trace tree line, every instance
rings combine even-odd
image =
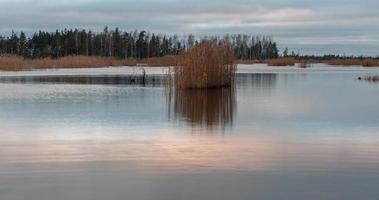
[[[220,43],[227,42],[232,46],[236,58],[245,60],[250,59],[255,59],[259,60],[273,58],[277,58],[279,53],[276,42],[274,42],[270,36],[253,36],[241,34],[237,34],[220,36],[208,36],[196,37],[192,35],[180,37],[176,35],[170,36],[143,31],[121,31],[117,28],[111,30],[106,26],[102,32],[97,32],[87,31],[83,29],[71,29],[57,30],[53,32],[39,31],[30,37],[26,36],[24,32],[17,33],[13,32],[9,37],[0,36],[0,54],[12,54],[21,56],[25,58],[44,58],[49,57],[54,58],[58,58],[66,56],[110,56],[124,59],[129,58],[137,58],[139,59],[153,57],[159,57],[167,55],[175,55],[192,46],[205,41],[213,40]]]

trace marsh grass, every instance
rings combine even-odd
[[[238,65],[239,64],[251,65],[256,64],[261,64],[264,62],[260,60],[244,60],[240,59],[235,61]]]
[[[294,66],[295,64],[295,59],[290,57],[286,58],[269,59],[265,60],[264,63],[265,63],[269,66]]]
[[[167,56],[160,57],[146,58],[148,59],[139,60],[139,62],[147,64],[149,66],[177,66],[178,62],[178,56],[171,55],[167,55]]]
[[[152,58],[141,59],[139,60],[131,58],[129,59],[119,59],[112,57],[85,56],[68,56],[57,59],[48,58],[34,59],[26,59],[13,55],[0,55],[0,70],[9,71],[29,70],[36,69],[63,68],[89,68],[98,67],[121,66],[135,66],[138,64],[145,64],[149,66],[177,66],[177,56],[168,56]]]
[[[239,64],[244,64],[248,65],[257,64],[266,64],[269,66],[291,66],[295,65],[295,59],[293,58],[288,57],[286,58],[278,58],[262,60],[237,60],[236,63]]]
[[[327,64],[332,65],[351,65],[351,66],[355,65],[367,67],[379,67],[379,59],[334,59],[326,62]]]
[[[232,48],[227,44],[220,45],[215,42],[206,42],[199,44],[192,47],[178,57],[178,66],[173,68],[174,76],[173,80],[169,81],[169,85],[179,89],[194,89],[213,88],[230,87],[234,83],[234,79],[236,68],[235,60]]]
[[[48,58],[38,59],[26,59],[12,55],[4,55],[0,57],[0,70],[16,71],[19,70],[43,69],[52,68],[72,68],[95,67],[120,66],[134,66],[137,64],[137,60],[133,59],[129,59],[125,60],[117,59],[110,57],[101,57],[79,56],[70,56],[64,57],[57,59]]]

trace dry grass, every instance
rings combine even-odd
[[[291,66],[295,65],[295,59],[293,58],[279,58],[275,59],[268,59],[263,62],[270,66]]]
[[[256,64],[266,64],[270,66],[293,66],[295,63],[295,59],[293,58],[289,58],[289,57],[287,58],[278,58],[274,59],[258,60],[237,60],[236,63],[239,64],[249,64],[247,65]]]
[[[175,76],[174,80],[169,83],[174,86],[179,89],[185,89],[208,88],[228,87],[233,85],[236,68],[235,60],[232,49],[229,45],[226,44],[221,46],[214,42],[206,42],[195,46],[194,46],[178,57],[178,66],[174,68],[174,72]]]
[[[11,71],[56,68],[84,68],[97,67],[120,66],[135,66],[138,64],[144,64],[147,66],[179,66],[181,61],[184,64],[198,64],[202,61],[188,60],[196,53],[192,52],[191,55],[183,56],[187,54],[180,56],[169,56],[150,58],[139,60],[131,58],[129,59],[119,59],[112,57],[81,56],[69,56],[57,59],[46,58],[42,59],[23,59],[22,57],[18,57],[14,55],[0,55],[0,70]],[[348,66],[355,65],[369,67],[379,67],[379,59],[333,59],[335,60],[324,61],[320,61],[330,65],[343,66]],[[263,61],[255,60],[238,60],[233,63],[237,64],[254,64],[265,63],[270,66],[292,66],[296,63],[294,58],[279,58],[277,59],[268,59]],[[314,63],[317,61],[309,60],[301,60],[299,67],[304,68],[308,67],[310,63]],[[227,58],[221,57],[220,63],[228,60],[230,66],[231,58],[225,57]],[[206,59],[202,60],[206,62],[213,62],[213,61]],[[192,73],[198,73],[200,69]],[[216,57],[211,58],[216,60]],[[204,51],[202,53],[206,54]],[[215,54],[211,52],[210,54]]]
[[[167,56],[159,57],[149,58],[141,60],[139,62],[147,64],[149,66],[177,66],[178,62],[178,56],[168,55]]]
[[[355,65],[367,67],[379,67],[379,59],[335,59],[325,62],[330,65]]]
[[[352,66],[354,65],[368,67],[379,67],[379,59],[370,59],[346,58],[342,58],[344,59],[323,60],[316,61],[311,59],[304,59],[299,61],[300,65],[298,66],[301,68],[305,68],[309,67],[310,64],[315,63],[323,63],[331,65],[340,66]],[[291,66],[295,65],[296,61],[294,58],[288,57],[286,58],[268,59],[263,61],[257,60],[237,60],[236,63],[241,64],[266,64],[270,66]]]
[[[314,61],[310,60],[300,60],[299,63],[299,68],[303,68],[303,69],[311,67],[313,63],[316,63]]]
[[[168,56],[138,60],[136,59],[119,59],[112,57],[106,57],[84,56],[70,56],[64,57],[57,59],[46,58],[42,59],[26,59],[12,55],[2,55],[0,58],[0,70],[9,71],[29,70],[36,69],[61,68],[83,68],[98,67],[121,66],[135,66],[140,63],[145,64],[149,66],[177,66],[177,56]]]
[[[95,67],[120,66],[134,66],[137,64],[137,60],[133,59],[122,60],[109,57],[100,57],[78,56],[69,56],[57,59],[46,58],[44,59],[23,59],[23,58],[11,55],[6,55],[4,56],[0,56],[0,70],[16,71],[19,70],[43,69],[52,68],[72,68]]]
[[[253,64],[260,64],[263,62],[259,60],[236,60],[235,63],[240,64],[252,65]]]

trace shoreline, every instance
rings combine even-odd
[[[65,69],[88,68],[124,67],[122,66],[137,67],[170,67],[177,66],[178,56],[171,56],[157,57],[142,59],[136,59],[132,58],[126,59],[119,59],[112,57],[82,56],[69,56],[57,59],[48,58],[38,59],[24,59],[20,57],[9,55],[0,56],[0,71],[29,71],[47,69]],[[320,60],[303,59],[297,60],[290,57],[262,60],[237,60],[236,64],[250,65],[259,64],[265,64],[268,66],[289,67],[293,66],[301,68],[308,68],[315,64],[324,64],[337,67],[363,67],[367,68],[374,67],[379,67],[379,59],[357,59],[359,58],[352,59],[348,58],[344,59]]]

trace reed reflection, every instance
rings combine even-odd
[[[236,100],[234,88],[216,88],[212,89],[198,89],[170,90],[167,98],[169,105],[169,113],[170,117],[188,122],[193,127],[205,127],[208,129],[212,129],[218,127],[224,129],[232,126],[235,112]]]

